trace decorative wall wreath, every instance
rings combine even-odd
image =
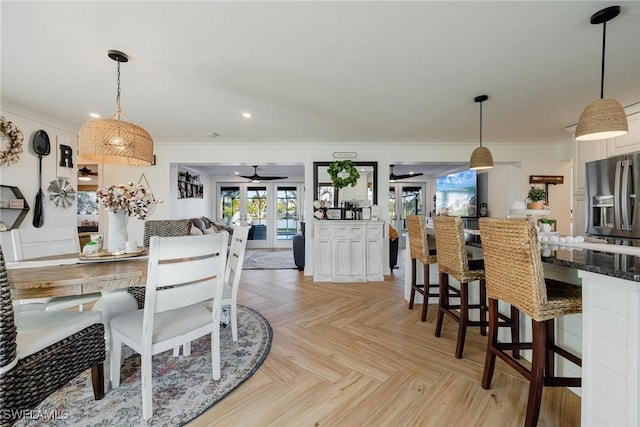
[[[337,189],[345,188],[350,185],[355,188],[360,175],[356,167],[351,160],[343,160],[341,161],[336,161],[330,164],[328,168],[328,173],[332,180],[333,186]]]
[[[22,143],[24,138],[22,133],[19,128],[9,121],[5,120],[4,116],[0,116],[0,167],[6,164],[9,165],[15,163],[19,160],[19,155],[22,151]],[[4,149],[5,144],[4,141],[8,139],[8,147]]]

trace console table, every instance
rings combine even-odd
[[[315,220],[313,226],[315,264],[313,277],[314,281],[335,282],[349,282],[380,281],[384,280],[383,271],[383,264],[384,221],[354,220]]]

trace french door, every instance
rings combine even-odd
[[[299,227],[299,208],[302,198],[301,189],[303,184],[279,183],[220,183],[218,187],[218,217],[222,218],[229,224],[251,225],[247,244],[248,248],[281,248],[292,247],[292,240]]]
[[[390,222],[396,229],[400,235],[399,247],[403,249],[406,245],[406,236],[407,230],[406,217],[409,215],[425,215],[424,206],[425,184],[421,183],[396,183],[389,186],[389,214]]]

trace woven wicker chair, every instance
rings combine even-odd
[[[581,367],[581,358],[554,344],[554,319],[567,314],[580,313],[582,309],[581,288],[576,286],[550,279],[545,279],[538,244],[537,234],[533,222],[529,219],[510,219],[482,218],[479,223],[485,263],[486,279],[486,287],[489,300],[489,337],[482,383],[482,387],[486,389],[490,388],[497,355],[530,381],[529,394],[525,422],[525,426],[535,426],[538,419],[543,386],[581,386],[581,378],[562,378],[554,376],[554,352]],[[497,337],[498,301],[503,301],[515,306],[532,319],[532,343],[499,343]],[[526,366],[509,356],[506,351],[515,347],[533,349],[531,368]]]
[[[49,395],[87,369],[91,368],[95,400],[104,397],[103,363],[105,358],[104,326],[99,312],[66,312],[26,311],[15,313],[13,308],[3,253],[0,246],[0,407],[2,411],[0,425],[9,426],[33,409]]]
[[[436,250],[428,248],[428,243],[425,225],[424,217],[420,215],[408,215],[407,222],[410,248],[411,266],[411,288],[409,305],[409,309],[413,309],[416,292],[423,295],[423,304],[421,317],[421,321],[426,321],[429,297],[438,297],[438,283],[433,284],[429,283],[430,269],[430,265],[437,263]],[[423,285],[417,284],[417,261],[423,263]],[[431,289],[436,289],[432,293]]]
[[[482,260],[474,260],[469,262],[466,250],[464,233],[460,217],[449,217],[439,216],[433,218],[438,258],[439,280],[439,301],[436,325],[435,336],[440,337],[445,313],[459,324],[455,356],[460,359],[463,354],[467,326],[479,326],[482,335],[486,335],[486,297],[484,273]],[[479,304],[469,304],[468,283],[476,280],[480,281],[479,290],[480,295]],[[449,276],[453,276],[460,284],[459,293],[459,304],[455,305],[450,303],[450,293]],[[478,309],[480,321],[473,321],[469,319],[469,309]]]

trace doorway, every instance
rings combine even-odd
[[[255,249],[278,248],[292,248],[292,240],[299,228],[300,210],[303,195],[301,190],[303,184],[281,183],[219,183],[218,188],[218,217],[224,219],[229,225],[251,225],[246,247]]]
[[[399,248],[406,248],[406,238],[407,230],[406,217],[409,215],[425,215],[424,202],[426,187],[424,183],[414,183],[392,183],[389,188],[389,214],[390,222],[396,229],[400,235]]]

